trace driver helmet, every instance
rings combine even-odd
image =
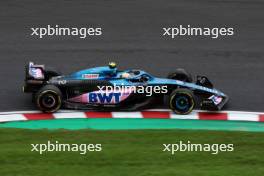
[[[110,62],[109,64],[109,68],[112,69],[116,68],[116,63],[114,62]]]

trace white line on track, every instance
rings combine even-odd
[[[142,114],[139,112],[112,112],[113,119],[114,118],[143,118]]]
[[[54,113],[53,115],[56,119],[67,118],[86,118],[86,117],[85,113],[81,112],[69,112],[67,113]]]
[[[192,112],[204,112],[221,113],[240,113],[257,114],[264,114],[264,112],[242,111],[214,111],[216,112],[212,111],[199,110],[195,110]],[[29,110],[27,111],[6,111],[0,112],[0,114],[17,114],[34,113],[42,113],[41,111],[33,110]],[[86,112],[86,111],[70,110],[61,110],[56,113],[62,113],[79,112]],[[170,109],[147,109],[143,111],[160,111],[164,112],[171,111]],[[97,110],[92,110],[95,111]],[[89,112],[88,110],[87,112]],[[127,113],[126,111],[125,113]]]
[[[23,121],[27,120],[26,117],[25,117],[21,114],[7,114],[5,115],[1,115],[0,122],[16,121]]]

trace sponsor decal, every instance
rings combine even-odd
[[[58,83],[59,85],[63,85],[67,84],[67,80],[59,80]]]
[[[208,88],[206,87],[200,86],[195,84],[190,87],[197,89],[198,89],[209,92],[215,94],[219,94],[219,92],[217,90]]]
[[[111,91],[113,92],[105,91],[96,91],[88,93],[70,99],[70,101],[81,103],[85,103],[102,104],[117,104],[126,99],[131,93],[127,91]]]
[[[87,79],[97,79],[99,76],[99,74],[84,74],[83,73],[82,78]]]
[[[41,69],[39,68],[30,68],[29,71],[29,75],[36,79],[44,79],[44,75]]]
[[[109,94],[105,93],[89,93],[88,98],[90,103],[94,103],[107,104],[112,104],[119,103],[120,101],[121,93],[107,93]]]
[[[217,105],[221,103],[223,98],[219,96],[212,95],[212,96],[208,98],[213,101],[215,105]]]

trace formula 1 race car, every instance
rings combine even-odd
[[[228,96],[218,90],[213,88],[213,84],[204,76],[197,76],[195,81],[192,81],[192,76],[183,69],[177,69],[166,78],[157,78],[141,70],[134,69],[121,71],[116,68],[116,64],[112,62],[108,66],[98,67],[82,70],[69,75],[62,75],[56,71],[47,69],[44,65],[36,65],[31,62],[26,66],[25,84],[23,87],[24,92],[32,93],[33,101],[39,109],[46,113],[55,112],[61,108],[87,110],[112,111],[131,111],[148,108],[152,105],[165,104],[177,114],[188,114],[195,108],[199,108],[205,110],[221,110],[228,100]]]

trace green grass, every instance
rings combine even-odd
[[[264,133],[248,132],[203,131],[173,130],[141,130],[119,131],[75,130],[74,131],[66,130],[34,130],[12,129],[0,129],[0,176],[14,175],[25,176],[32,175],[36,176],[40,175],[65,176],[81,175],[102,176],[107,175],[120,176],[154,176],[158,175],[163,176],[167,175],[196,176],[204,176],[208,175],[212,176],[239,175],[263,175],[264,171]],[[217,155],[213,155],[208,152],[177,152],[174,156],[167,152],[163,152],[163,143],[178,143],[180,140],[185,141],[189,140],[193,143],[233,143],[235,148],[235,152],[222,152]],[[31,152],[31,143],[47,143],[48,140],[55,142],[56,140],[62,143],[101,143],[103,146],[103,152],[90,152],[85,155],[81,155],[77,152],[52,152],[41,155],[36,152]]]

